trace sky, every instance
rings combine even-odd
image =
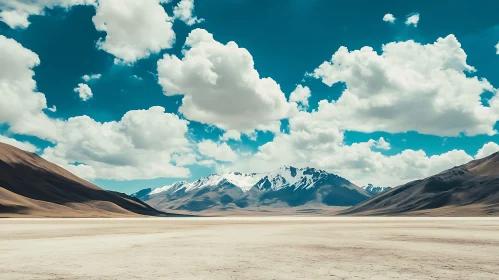
[[[231,172],[270,172],[282,166],[315,167],[340,175],[358,185],[394,186],[425,177],[498,151],[499,88],[499,19],[496,15],[499,4],[494,0],[391,1],[267,0],[40,0],[0,0],[0,141],[37,154],[104,188],[129,193],[145,188],[161,187],[179,180],[192,181],[209,174]]]

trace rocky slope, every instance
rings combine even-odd
[[[35,154],[23,151],[10,145],[0,143],[0,217],[113,217],[147,215],[161,216],[166,214],[154,209],[136,198],[120,193],[104,190],[74,175],[60,167],[47,161]]]
[[[383,193],[353,207],[343,213],[347,214],[368,215],[406,215],[461,216],[499,215],[499,154],[496,153],[483,159],[472,161],[464,165],[458,166],[425,179],[411,182]]]

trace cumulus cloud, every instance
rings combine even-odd
[[[187,37],[183,52],[184,56],[181,60],[177,56],[166,54],[158,63],[159,82],[167,96],[183,94],[184,97],[179,111],[188,119],[197,121],[202,123],[215,125],[225,130],[235,130],[249,133],[255,129],[268,128],[276,129],[276,121],[287,117],[296,110],[296,104],[288,103],[279,85],[272,78],[260,78],[259,73],[255,70],[252,55],[245,49],[240,47],[234,42],[230,42],[225,45],[214,40],[213,35],[202,29],[194,29]]]
[[[148,110],[135,110],[127,112],[121,120],[101,123],[87,116],[79,116],[63,120],[53,119],[43,114],[44,110],[55,111],[55,107],[47,108],[45,95],[36,91],[36,83],[33,78],[34,73],[32,69],[40,63],[38,56],[15,41],[0,35],[0,101],[0,124],[7,124],[10,131],[16,134],[30,135],[49,140],[54,143],[54,147],[47,147],[41,156],[86,179],[112,179],[119,180],[148,179],[162,177],[186,177],[190,175],[189,169],[182,167],[187,159],[176,165],[174,155],[188,155],[194,148],[186,137],[188,121],[180,119],[177,115],[165,113],[165,109],[161,107],[153,107]],[[27,150],[34,150],[32,146],[2,137],[2,141],[14,144]],[[205,165],[211,163],[200,161]]]
[[[43,15],[46,8],[47,9],[51,9],[56,7],[60,7],[68,9],[73,6],[78,5],[95,5],[96,0],[38,0],[34,1],[20,0],[0,0],[0,20],[4,22],[12,28],[26,28],[30,25],[29,16],[34,15]]]
[[[56,112],[57,111],[57,107],[54,105],[51,107],[46,109],[51,112]]]
[[[226,141],[230,140],[241,141],[241,133],[235,130],[229,130],[225,132],[220,138],[221,141]]]
[[[186,23],[186,24],[190,26],[201,22],[205,20],[203,19],[199,19],[195,16],[194,15],[194,0],[181,0],[174,9],[173,12],[174,18],[179,19]]]
[[[199,156],[194,153],[189,153],[191,152],[184,154],[173,154],[172,157],[172,161],[175,162],[176,166],[186,166],[198,164],[198,160]]]
[[[31,152],[35,153],[38,149],[36,146],[28,142],[23,142],[0,134],[0,142],[3,143],[11,145],[25,151]]]
[[[495,46],[496,50],[496,54],[499,54],[499,43]]]
[[[87,84],[79,83],[77,88],[74,89],[74,92],[78,93],[79,96],[81,100],[86,101],[87,101],[93,97],[93,94],[90,88]]]
[[[499,145],[493,142],[488,142],[490,143],[487,143],[479,150],[475,156],[475,159],[479,159],[484,158],[490,155],[499,151]]]
[[[290,95],[289,101],[299,103],[305,107],[309,106],[308,98],[309,99],[311,95],[311,90],[306,86],[298,85],[296,88]]]
[[[382,137],[381,136],[379,140],[375,142],[375,148],[381,149],[384,150],[389,150],[391,149],[391,145]]]
[[[96,80],[100,79],[102,75],[100,74],[92,74],[88,75],[89,74],[82,76],[82,79],[86,82],[88,82],[92,80]]]
[[[144,179],[149,179],[161,177],[186,177],[190,175],[189,169],[173,165],[172,154],[186,154],[190,151],[189,142],[185,136],[188,130],[188,122],[173,114],[165,113],[165,109],[161,107],[153,107],[147,110],[133,110],[126,113],[120,121],[100,123],[87,116],[80,116],[71,118],[59,125],[59,135],[56,146],[44,149],[43,157],[68,169],[78,175],[88,179],[96,178],[121,180]]]
[[[387,13],[389,14],[385,14],[383,18],[383,21],[387,22],[394,23],[396,19],[393,15],[394,14]]]
[[[172,28],[172,20],[166,12],[161,4],[169,1],[162,0],[149,0],[145,1],[129,0],[100,0],[98,3],[96,14],[93,18],[96,30],[106,32],[106,37],[98,43],[98,47],[118,58],[115,62],[132,63],[140,59],[148,57],[151,53],[157,53],[163,49],[167,49],[172,47],[175,41],[175,34]]]
[[[366,132],[385,131],[394,133],[411,131],[442,136],[456,136],[463,132],[468,135],[486,134],[491,135],[496,134],[494,126],[499,117],[498,113],[499,103],[498,98],[494,97],[489,101],[490,106],[483,106],[480,95],[489,91],[495,94],[496,90],[487,80],[472,76],[476,69],[466,63],[467,56],[454,34],[443,38],[439,38],[435,43],[423,45],[412,41],[390,43],[383,46],[381,55],[377,53],[370,47],[364,47],[359,50],[351,51],[342,46],[332,57],[331,61],[324,62],[311,75],[320,79],[328,86],[338,83],[345,83],[346,88],[338,100],[331,102],[325,100],[319,101],[319,109],[331,122],[335,122],[342,129]]]
[[[112,179],[119,180],[148,179],[160,177],[188,177],[191,172],[184,165],[190,164],[213,165],[209,160],[201,160],[196,164],[188,155],[192,153],[193,147],[186,137],[188,121],[180,119],[177,115],[166,113],[163,107],[153,107],[148,110],[135,110],[127,112],[120,121],[98,122],[87,116],[79,116],[71,118],[66,121],[48,118],[42,111],[56,109],[47,107],[45,96],[36,91],[36,83],[33,79],[34,73],[32,69],[40,63],[38,56],[12,39],[0,35],[0,100],[0,123],[6,123],[11,131],[18,134],[32,135],[52,141],[55,145],[44,150],[41,156],[86,179]],[[33,147],[25,143],[2,137],[2,141],[14,144],[24,149],[34,151]],[[226,148],[222,145],[220,148],[223,153]],[[79,86],[81,90],[86,86]]]
[[[267,143],[259,147],[259,151],[255,156],[251,162],[251,168],[258,169],[251,171],[265,172],[282,166],[291,164],[303,166],[316,164],[324,155],[313,158],[317,151],[332,151],[337,146],[343,142],[344,137],[343,132],[338,129],[338,127],[323,118],[322,112],[301,112],[289,119],[289,133],[280,133],[275,136],[273,141]],[[240,163],[244,163],[243,159]]]
[[[197,165],[209,167],[212,167],[216,165],[216,161],[212,160],[202,160],[198,162]]]
[[[353,52],[341,47],[333,58],[316,69],[313,75],[331,86],[336,83],[345,83],[347,89],[338,100],[333,102],[321,101],[317,110],[310,112],[297,112],[295,102],[307,107],[311,90],[300,85],[290,96],[289,104],[277,83],[269,78],[261,78],[255,69],[253,59],[247,50],[232,42],[222,44],[214,40],[212,35],[198,28],[190,33],[181,59],[168,55],[158,62],[159,81],[166,95],[184,94],[181,112],[189,119],[218,126],[226,131],[220,140],[240,140],[242,134],[255,135],[254,130],[272,130],[276,135],[272,141],[261,146],[256,154],[250,155],[235,152],[227,143],[204,140],[195,147],[186,137],[188,121],[168,113],[161,107],[130,111],[119,121],[98,122],[87,116],[74,117],[66,121],[51,119],[44,114],[44,110],[55,111],[56,107],[48,108],[45,96],[37,91],[33,70],[40,62],[38,56],[15,41],[0,35],[0,123],[6,123],[14,133],[34,135],[52,141],[55,145],[44,150],[42,156],[87,179],[97,178],[123,180],[190,176],[189,170],[184,166],[197,165],[214,166],[216,161],[235,162],[229,167],[238,171],[267,171],[284,165],[311,166],[326,169],[345,177],[360,185],[374,182],[378,185],[396,185],[431,175],[474,158],[461,150],[454,150],[438,155],[429,156],[424,151],[407,150],[395,155],[385,156],[376,149],[388,150],[392,147],[384,138],[345,145],[343,130],[403,132],[413,130],[421,133],[450,136],[463,132],[469,135],[496,133],[493,127],[498,117],[499,100],[494,96],[487,106],[481,104],[480,95],[487,91],[497,91],[487,81],[473,76],[474,68],[466,63],[466,54],[453,34],[432,44],[422,45],[412,41],[391,43],[384,46],[381,55],[368,47]],[[105,20],[107,36],[101,43],[102,48],[109,41],[109,49],[129,39],[133,44],[130,52],[116,52],[115,56],[127,63],[161,50],[137,39],[140,27],[123,36],[114,26],[124,11],[100,14]],[[492,142],[483,146],[474,157],[479,158],[499,150],[499,146]],[[0,135],[0,141],[13,143],[25,149],[37,149],[30,144]],[[289,133],[280,132],[280,119],[289,117]],[[129,11],[132,18],[145,11]]]
[[[324,169],[344,177],[359,185],[365,185],[369,183],[385,186],[396,186],[410,181],[427,177],[457,165],[464,164],[474,158],[461,150],[454,150],[438,155],[429,156],[423,150],[405,150],[395,155],[385,156],[377,150],[381,148],[388,149],[390,145],[382,137],[378,140],[372,139],[366,142],[345,144],[342,131],[327,119],[323,119],[324,114],[320,110],[312,113],[302,112],[296,116],[290,118],[290,130],[288,134],[280,133],[272,141],[260,146],[255,154],[243,157],[235,163],[223,167],[225,171],[260,172],[276,169],[283,165],[292,165],[300,167],[314,167]]]
[[[6,23],[12,28],[25,28],[29,26],[29,15],[43,15],[45,10],[60,7],[68,9],[77,5],[92,5],[96,7],[96,15],[92,18],[97,30],[106,32],[106,37],[97,43],[100,48],[116,57],[115,63],[133,63],[139,59],[148,57],[152,53],[156,53],[164,49],[171,48],[175,41],[175,34],[172,28],[172,19],[166,12],[161,4],[170,2],[166,0],[149,0],[145,1],[127,0],[42,0],[35,1],[16,0],[0,0],[0,19]],[[179,18],[188,22],[199,21],[196,17],[192,17],[192,12],[189,8],[192,1],[182,0],[183,4],[176,7]]]
[[[420,14],[419,16],[418,12],[407,17],[406,21],[405,22],[406,25],[412,25],[416,27],[417,27],[418,23],[420,19]]]
[[[56,138],[56,132],[55,121],[50,120],[42,111],[48,107],[44,93],[37,92],[35,79],[33,79],[34,73],[32,69],[37,66],[40,62],[38,55],[27,49],[17,42],[2,35],[0,35],[0,77],[0,124],[8,124],[11,131],[17,134],[29,134],[45,139],[51,140]]]
[[[221,161],[228,162],[232,162],[237,159],[237,155],[231,148],[227,143],[216,143],[211,140],[204,140],[198,144],[198,151],[203,155],[216,160]]]
[[[25,28],[29,26],[30,22],[28,21],[29,13],[13,10],[5,10],[0,12],[0,18],[1,20],[12,28]]]

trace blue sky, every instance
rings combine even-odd
[[[0,57],[0,96],[5,114],[0,114],[0,140],[35,152],[102,187],[129,193],[147,187],[157,187],[179,180],[193,180],[212,173],[233,171],[254,172],[270,171],[282,165],[312,166],[338,173],[357,184],[394,185],[423,177],[499,150],[496,124],[499,113],[494,101],[499,84],[498,65],[499,20],[495,14],[499,5],[493,1],[375,1],[279,0],[272,1],[254,0],[165,1],[151,0],[136,8],[133,0],[46,0],[39,3],[12,0],[0,5],[0,41],[5,57]],[[75,89],[88,88],[93,95],[85,101]],[[301,84],[310,94],[300,95],[294,90]],[[405,23],[411,15],[419,15],[418,23]],[[393,22],[382,20],[387,13],[396,18]],[[46,104],[35,103],[41,92]],[[242,137],[222,137],[226,131]],[[86,81],[83,75],[101,75]],[[47,109],[56,106],[55,113]]]

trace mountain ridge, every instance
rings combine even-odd
[[[485,158],[471,161],[463,165],[457,166],[429,177],[404,184],[385,192],[346,210],[342,214],[363,215],[419,215],[442,216],[470,216],[499,215],[499,153],[495,153]]]
[[[0,217],[121,217],[147,215],[156,216],[163,216],[167,214],[154,209],[136,198],[121,193],[104,190],[95,185],[80,178],[59,166],[49,162],[34,153],[30,153],[0,142]]]

